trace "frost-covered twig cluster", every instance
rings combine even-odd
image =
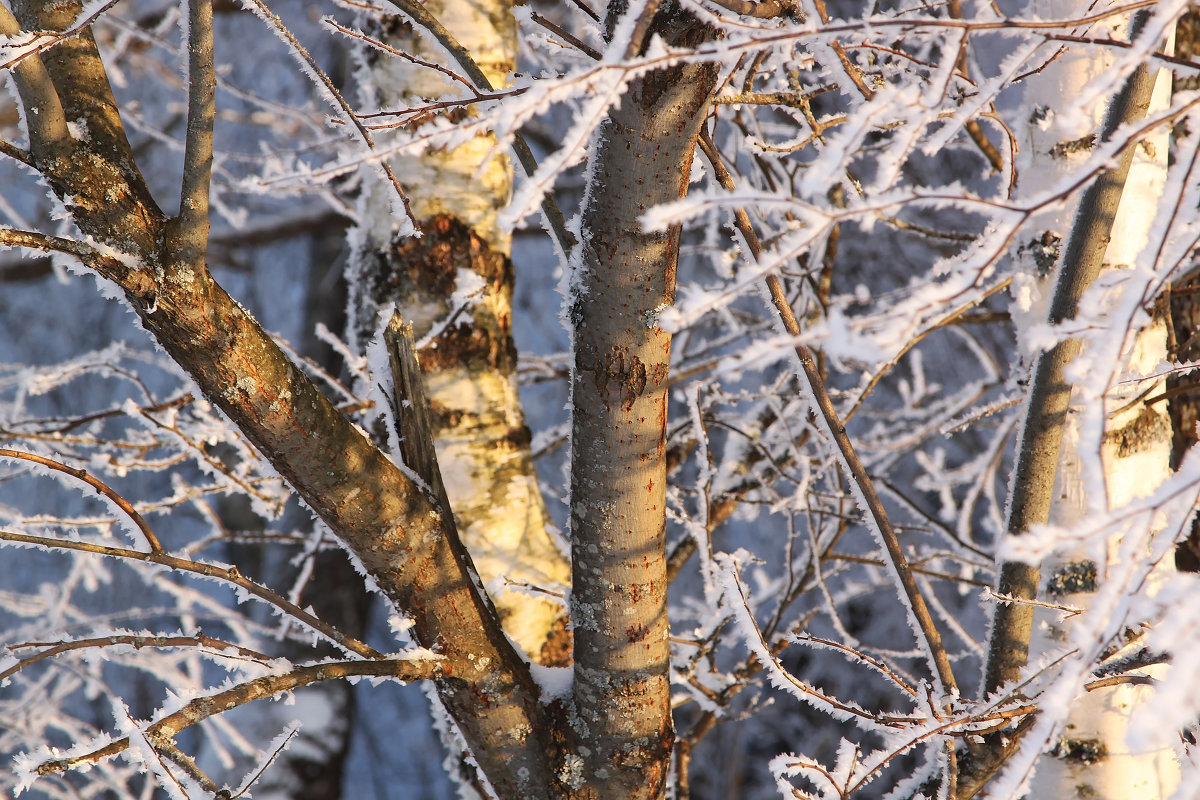
[[[1195,267],[1199,94],[1182,87],[1197,68],[1168,45],[1186,2],[880,4],[682,0],[609,4],[535,2],[512,9],[522,50],[505,85],[492,82],[438,19],[438,3],[339,4],[308,20],[297,5],[254,2],[253,14],[217,7],[216,133],[209,189],[204,97],[178,76],[209,74],[181,9],[92,1],[72,17],[99,39],[140,167],[155,192],[183,181],[181,226],[211,215],[210,265],[294,341],[284,356],[378,442],[392,376],[361,352],[354,308],[344,343],[315,312],[331,284],[325,271],[349,218],[355,259],[381,227],[401,242],[439,187],[404,184],[408,162],[470,146],[518,155],[514,192],[494,224],[516,238],[514,319],[527,418],[545,494],[559,527],[582,525],[580,485],[568,496],[562,461],[571,434],[559,408],[579,398],[579,348],[609,232],[596,217],[616,110],[644,100],[662,74],[716,75],[684,194],[638,211],[644,233],[669,237],[678,258],[673,300],[648,309],[637,324],[671,342],[665,418],[665,553],[670,584],[670,698],[676,734],[668,781],[678,797],[1012,797],[1092,784],[1098,762],[1152,762],[1163,798],[1195,782],[1196,650],[1195,576],[1173,569],[1174,545],[1190,536],[1200,483],[1197,459],[1175,455],[1166,407],[1188,402],[1187,386],[1164,394],[1163,375],[1189,368],[1160,298]],[[0,140],[6,190],[0,198],[0,244],[51,255],[14,296],[35,309],[4,302],[0,378],[0,755],[18,766],[0,785],[49,795],[202,797],[276,779],[262,766],[283,746],[322,738],[252,702],[331,681],[454,681],[461,665],[432,642],[353,542],[351,561],[394,625],[323,618],[338,587],[321,574],[344,531],[300,509],[262,442],[220,404],[261,390],[249,371],[229,386],[198,385],[140,334],[98,349],[73,318],[82,263],[157,335],[155,281],[179,268],[103,240],[79,220],[85,200],[49,192],[32,177],[54,125],[21,105],[48,88],[35,67],[72,37],[30,33],[0,7],[0,63],[13,90]],[[477,323],[487,282],[459,268],[451,314],[428,322],[424,344]],[[647,386],[647,369],[618,352],[586,380],[628,411]],[[571,697],[571,672],[561,665],[516,667],[547,707]],[[380,65],[450,87],[383,106]],[[1086,243],[1097,271],[1063,314],[1051,300]],[[1014,453],[1046,417],[1063,432],[1032,469]],[[524,579],[488,581],[488,589],[579,603],[581,594]],[[235,45],[270,36],[286,45],[258,76]],[[1069,356],[1051,381],[1060,405],[1046,407],[1036,364],[1066,346]],[[462,792],[491,792],[486,758],[466,754]],[[452,709],[438,724],[452,751],[477,746]],[[1092,233],[1075,214],[1103,190],[1114,205]],[[1139,79],[1146,99],[1105,125],[1105,109]],[[337,734],[373,759],[381,743],[355,735],[366,707]],[[588,759],[574,754],[546,769],[569,788]],[[69,140],[108,140],[83,117],[62,120]],[[1041,517],[1008,507],[1031,490],[1044,493]],[[400,33],[425,42],[420,55],[390,45]],[[555,341],[533,336],[562,307]],[[1129,710],[1098,723],[1102,702]],[[446,484],[467,478],[442,462]]]

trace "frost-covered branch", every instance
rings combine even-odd
[[[1082,343],[1074,337],[1062,340],[1038,356],[1033,372],[1014,474],[1007,527],[1009,535],[1019,535],[1049,520],[1065,422],[1071,398],[1071,385],[1065,374],[1066,367],[1079,355]],[[1065,247],[1049,313],[1050,324],[1059,325],[1074,318],[1080,298],[1098,276],[1111,236],[1112,227],[1137,143],[1131,140],[1124,146],[1117,164],[1103,173],[1085,191]],[[1026,662],[1033,608],[1019,602],[997,605],[984,688],[989,692],[1016,678]],[[1100,143],[1108,142],[1121,127],[1146,116],[1156,75],[1144,64],[1132,75],[1108,109],[1100,135]],[[1040,569],[1025,563],[1010,562],[1002,564],[997,592],[1022,599],[1035,599]]]
[[[12,666],[0,671],[0,682],[33,665],[66,652],[95,648],[127,646],[137,649],[146,648],[197,648],[216,657],[249,661],[265,664],[271,660],[270,656],[235,644],[201,634],[186,635],[115,634],[55,643],[32,642],[14,643],[7,646],[10,652],[30,648],[44,648],[35,654],[22,658]]]
[[[188,106],[183,164],[183,179],[180,194],[179,216],[176,231],[180,256],[190,265],[201,265],[206,252],[209,229],[209,199],[213,157],[216,81],[213,47],[213,12],[211,3],[206,0],[187,0],[186,28],[188,61],[187,76]]]
[[[171,742],[178,733],[215,715],[260,699],[266,699],[316,682],[364,677],[387,678],[405,682],[428,679],[447,674],[449,669],[442,659],[436,658],[410,659],[394,658],[364,661],[331,661],[296,667],[283,674],[260,677],[190,701],[177,710],[162,717],[140,730],[140,734],[152,741]],[[122,737],[91,751],[35,763],[33,759],[26,757],[28,763],[19,768],[23,771],[42,776],[87,766],[120,753],[130,747],[130,737]]]
[[[342,633],[270,589],[243,576],[237,567],[209,562],[203,562],[170,555],[160,550],[148,552],[91,543],[82,541],[37,536],[0,529],[0,540],[51,549],[74,551],[154,564],[231,584],[286,613],[349,652],[368,658],[380,659],[383,655],[359,641]]]
[[[0,449],[0,458],[5,458],[30,462],[52,470],[69,475],[90,486],[125,513],[136,526],[146,540],[152,553],[162,554],[162,547],[157,537],[141,514],[123,497],[102,481],[84,470],[73,468],[60,462],[32,453],[4,449]]]
[[[835,443],[845,467],[878,535],[899,582],[917,630],[923,638],[931,662],[932,670],[943,692],[957,693],[957,682],[939,632],[910,568],[890,520],[859,457],[829,397],[813,351],[806,345],[797,343],[795,349],[810,396],[824,423],[825,432]],[[777,275],[769,274],[766,278],[768,291],[785,329],[792,337],[801,337],[802,331]],[[736,187],[712,141],[706,134],[702,134],[700,144],[720,182],[727,191],[735,191]],[[754,258],[762,259],[763,248],[745,210],[739,208],[735,213],[735,222]]]

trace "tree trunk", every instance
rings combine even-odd
[[[489,781],[501,797],[549,798],[554,780],[549,770],[552,729],[530,674],[502,633],[490,602],[476,590],[477,577],[451,519],[444,518],[412,481],[339,412],[248,313],[211,278],[204,257],[208,173],[203,153],[205,120],[191,108],[181,217],[166,218],[155,204],[137,168],[94,40],[86,29],[48,50],[45,57],[27,56],[14,71],[29,130],[32,160],[82,231],[102,248],[87,264],[121,288],[144,326],[346,545],[398,610],[412,616],[414,639],[445,657],[446,671],[434,684]],[[79,15],[81,3],[15,3],[14,13],[25,30],[61,30]],[[0,33],[13,34],[16,22],[0,13]],[[76,139],[65,122],[69,120],[89,135]],[[192,101],[201,93],[194,75]]]
[[[574,329],[571,471],[572,616],[575,660],[571,725],[580,740],[568,782],[585,798],[661,798],[672,744],[665,541],[665,440],[671,336],[656,325],[656,315],[673,299],[680,230],[649,234],[642,230],[641,216],[655,205],[678,199],[686,193],[693,151],[717,72],[712,67],[688,65],[652,72],[633,83],[595,138],[594,169],[584,202],[578,272],[571,290],[570,318]]]
[[[360,206],[363,228],[354,234],[355,250],[349,268],[351,337],[362,350],[377,330],[380,312],[394,302],[419,341],[434,332],[419,354],[431,407],[439,461],[461,535],[498,610],[505,630],[536,662],[565,665],[569,652],[563,603],[528,588],[562,592],[569,581],[569,563],[548,531],[548,520],[535,473],[516,380],[517,353],[512,336],[513,271],[510,235],[497,225],[497,214],[507,204],[511,189],[511,169],[506,156],[494,154],[495,138],[480,136],[458,147],[395,160],[393,171],[411,194],[410,207],[422,230],[420,239],[401,234],[390,201],[392,186],[369,172]],[[503,86],[516,61],[516,32],[509,0],[439,0],[424,4],[472,54],[492,84]],[[362,73],[371,96],[364,101],[383,110],[419,106],[433,98],[457,96],[463,88],[440,73],[386,54],[370,53]],[[390,30],[379,32],[393,48],[427,60],[438,60],[441,54],[406,23],[395,17]]]
[[[1167,478],[1171,444],[1165,404],[1145,400],[1162,392],[1162,386],[1111,387],[1106,395],[1081,397],[1069,367],[1080,355],[1095,359],[1080,338],[1062,338],[1057,345],[1037,356],[1014,476],[1007,532],[1017,537],[1046,522],[1068,528],[1090,511],[1120,508]],[[1032,290],[1049,301],[1026,311],[1046,315],[1053,326],[1075,319],[1083,293],[1103,269],[1132,265],[1145,245],[1165,177],[1167,140],[1165,132],[1158,138],[1126,146],[1117,164],[1103,173],[1085,192],[1066,236],[1055,285]],[[1123,683],[1079,693],[1055,742],[1026,742],[1028,748],[1048,748],[1034,772],[1032,797],[1163,797],[1178,783],[1179,765],[1173,752],[1132,752],[1125,740],[1130,714],[1148,687]],[[1114,97],[1094,140],[1052,124],[1043,129],[1030,124],[1022,148],[1028,161],[1021,173],[1022,190],[1036,192],[1054,184],[1069,163],[1112,139],[1117,129],[1169,103],[1170,74],[1162,70],[1157,80],[1144,65],[1131,75],[1121,93]],[[1081,618],[1053,609],[1018,602],[1000,604],[996,610],[984,688],[988,694],[1028,676],[1027,665],[1073,641],[1071,631]],[[1063,547],[1043,564],[1003,563],[998,591],[1021,600],[1041,599],[1057,606],[1086,609],[1103,578],[1108,559]],[[1108,59],[1081,47],[1050,64],[1036,83],[1050,98],[1076,95],[1108,66]],[[1164,330],[1161,318],[1137,334],[1129,351],[1119,354],[1126,368],[1137,374],[1147,373],[1166,356]],[[1103,414],[1104,436],[1095,450],[1081,436],[1080,417]],[[986,761],[999,762],[1015,742],[1010,731],[989,737]],[[1049,13],[1082,13],[1079,8],[1062,3]],[[1062,219],[1046,219],[1047,231],[1066,228]],[[1089,497],[1087,488],[1104,485],[1104,497]],[[970,778],[963,785],[967,796],[980,787]],[[1036,97],[1027,99],[1028,106],[1041,107]],[[1111,555],[1119,542],[1108,542]]]

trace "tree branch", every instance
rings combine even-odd
[[[63,549],[156,564],[175,570],[187,572],[230,583],[285,612],[346,650],[370,659],[380,659],[384,656],[374,649],[343,633],[266,587],[242,575],[236,567],[217,563],[196,561],[166,554],[160,550],[148,552],[78,541],[36,536],[9,531],[0,530],[0,540],[56,549]]]
[[[26,108],[37,108],[39,113],[26,115],[30,140],[49,148],[60,146],[70,139],[63,107],[53,83],[40,56],[36,52],[25,55],[16,65],[10,67],[15,79],[22,104]],[[15,37],[24,33],[21,25],[11,11],[4,5],[0,3],[0,36]],[[13,149],[6,149],[5,153],[28,164],[25,158],[21,158]]]
[[[71,239],[44,234],[38,232],[7,228],[0,228],[0,247],[17,247],[45,252],[58,252],[73,256],[86,266],[121,285],[131,277],[131,271],[128,266],[115,258],[105,255],[81,242]]]
[[[1034,370],[1014,473],[1007,532],[1015,536],[1049,520],[1066,416],[1069,409],[1071,386],[1065,377],[1065,367],[1079,354],[1082,345],[1079,339],[1067,338],[1039,356]],[[1079,300],[1099,273],[1126,179],[1136,148],[1134,141],[1124,147],[1116,166],[1103,172],[1084,192],[1064,251],[1049,314],[1049,322],[1055,326],[1074,318]],[[987,694],[1018,678],[1027,658],[1034,609],[1023,602],[998,605],[994,617],[984,687]],[[1108,110],[1102,126],[1100,142],[1108,142],[1122,125],[1141,119],[1147,112],[1156,77],[1145,63],[1134,72]],[[1035,599],[1040,578],[1040,568],[1015,561],[1003,563],[996,592],[1020,599]]]
[[[881,540],[923,638],[933,672],[944,692],[957,692],[957,686],[951,665],[940,635],[886,512],[865,469],[827,392],[813,352],[807,345],[797,343],[795,349],[810,395],[829,436],[836,446],[845,467],[862,496],[866,510]],[[766,279],[768,290],[785,329],[790,335],[798,337],[802,332],[784,292],[782,284],[777,275],[771,274]],[[711,164],[717,181],[728,191],[734,191],[736,187],[707,131],[701,131],[700,146]],[[762,258],[762,246],[745,210],[740,208],[735,211],[735,223],[756,261]]]
[[[444,676],[449,667],[442,659],[395,659],[330,662],[298,667],[283,675],[266,676],[243,683],[212,695],[194,699],[179,710],[149,725],[143,733],[152,744],[157,740],[170,743],[178,733],[212,716],[259,699],[263,699],[316,682],[361,676],[386,677],[408,682]],[[131,745],[127,736],[88,753],[44,762],[35,768],[36,773],[43,776],[94,763],[122,752]]]
[[[213,129],[215,118],[215,100],[216,82],[213,47],[213,13],[211,0],[187,0],[188,106],[182,182],[176,240],[180,258],[189,265],[202,264],[205,258],[209,228],[209,197],[213,155]]]
[[[120,282],[146,329],[349,548],[397,609],[413,617],[415,640],[444,654],[449,674],[436,680],[437,689],[491,783],[500,794],[545,799],[554,786],[552,728],[529,670],[506,639],[491,606],[473,578],[470,560],[449,515],[440,514],[409,478],[350,423],[245,310],[216,283],[207,269],[182,269],[164,218],[152,199],[131,152],[93,39],[86,29],[57,44],[46,67],[69,118],[87,126],[88,139],[72,143],[68,153],[52,152],[37,130],[30,130],[35,163],[84,233],[128,256],[128,275]],[[61,29],[78,17],[79,0],[50,4],[20,0],[17,17],[24,13],[35,28]],[[168,556],[100,548],[92,551],[166,563]],[[0,538],[42,544],[48,543],[10,532]],[[87,549],[80,544],[48,540],[52,546]]]
[[[71,476],[89,485],[114,504],[129,517],[145,538],[152,552],[161,554],[162,548],[157,537],[141,514],[122,496],[106,484],[84,470],[70,467],[58,461],[32,453],[0,448],[0,458],[8,458],[30,462]]]
[[[233,651],[229,658],[248,660],[264,663],[271,661],[271,656],[198,633],[190,636],[162,636],[123,634],[53,643],[28,642],[8,645],[9,650],[37,647],[45,648],[37,653],[22,659],[9,668],[0,672],[0,682],[32,665],[69,651],[97,647],[128,645],[138,649],[145,647],[164,648],[187,647],[208,648],[223,656],[225,651]]]

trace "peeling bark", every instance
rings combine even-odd
[[[495,139],[487,135],[449,151],[432,151],[394,166],[396,174],[412,189],[411,204],[422,232],[421,238],[398,235],[379,191],[368,189],[363,216],[369,221],[349,272],[355,293],[350,299],[351,338],[363,345],[375,331],[380,311],[394,302],[419,339],[437,333],[419,354],[430,401],[438,454],[459,529],[501,617],[505,630],[537,662],[562,665],[568,648],[562,602],[509,589],[512,583],[561,591],[569,581],[569,563],[547,529],[549,523],[538,485],[516,380],[516,352],[511,328],[513,278],[510,236],[498,227],[495,216],[507,203],[511,188],[511,170],[506,158],[494,154]],[[503,85],[516,57],[515,26],[508,1],[474,2],[442,0],[425,4],[477,58],[485,75],[496,85]],[[376,94],[370,103],[395,108],[462,89],[437,72],[385,56],[373,55],[367,65]],[[441,55],[398,17],[385,36],[393,47],[436,61]],[[463,279],[480,278],[483,288],[471,298],[455,297]]]

